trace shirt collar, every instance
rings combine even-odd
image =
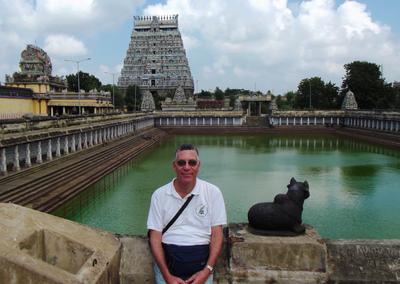
[[[174,178],[170,183],[167,190],[167,194],[170,195],[171,195],[177,198],[182,199],[178,193],[176,191],[174,187],[174,180],[177,178]],[[195,195],[199,195],[200,193],[200,183],[198,178],[196,178],[196,184],[192,191],[184,198],[186,199],[191,194]]]

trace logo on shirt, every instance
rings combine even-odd
[[[208,214],[208,210],[207,205],[199,205],[201,206],[197,207],[196,212],[196,214],[200,217],[204,217]]]

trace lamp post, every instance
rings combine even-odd
[[[65,59],[64,61],[76,63],[77,65],[77,71],[78,89],[78,100],[79,106],[78,111],[79,109],[79,115],[81,115],[81,109],[80,92],[80,81],[79,70],[79,66],[80,62],[91,60],[91,58],[83,58],[85,59],[77,60]]]
[[[111,74],[113,79],[112,92],[112,99],[113,107],[115,110],[115,94],[114,90],[115,80],[115,75],[117,75],[120,73],[116,72],[117,73],[107,72],[107,71],[103,73],[110,74]]]
[[[309,105],[310,111],[312,107],[311,100],[311,80],[307,81],[309,82]]]

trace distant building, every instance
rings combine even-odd
[[[136,85],[142,90],[148,90],[154,95],[164,97],[173,95],[178,87],[182,87],[186,97],[191,97],[194,90],[193,80],[178,26],[178,15],[171,16],[152,16],[134,17],[134,27],[122,70],[118,82],[118,86],[125,91],[131,85]]]
[[[63,77],[52,76],[52,66],[50,58],[45,51],[38,47],[33,45],[27,45],[26,49],[22,51],[20,62],[20,72],[16,72],[10,76],[6,74],[6,86],[0,86],[0,119],[8,119],[19,118],[25,115],[53,116],[58,115],[78,114],[80,107],[82,113],[101,113],[108,112],[113,109],[110,93],[101,91],[93,90],[87,93],[82,90],[80,94],[73,92],[67,92],[67,82]]]

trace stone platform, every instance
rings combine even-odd
[[[121,251],[121,244],[118,239],[110,233],[91,228],[57,217],[13,204],[0,203],[0,283],[46,283],[50,284],[57,283],[119,283],[119,271]]]
[[[229,235],[230,253],[229,260],[232,283],[274,283],[323,283],[326,279],[326,262],[327,254],[326,247],[321,238],[315,230],[308,226],[304,235],[292,237],[266,236],[260,236],[249,233],[247,224],[231,224],[229,228]]]

